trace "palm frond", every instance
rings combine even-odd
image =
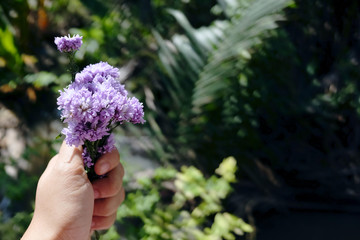
[[[191,142],[203,128],[195,125],[207,118],[206,114],[200,115],[201,112],[215,107],[206,108],[203,106],[213,101],[225,97],[224,92],[231,84],[229,77],[239,74],[239,66],[245,63],[250,58],[250,49],[255,45],[261,42],[261,35],[265,32],[276,27],[276,21],[282,19],[278,12],[288,4],[291,0],[219,0],[218,6],[229,19],[215,20],[211,25],[195,29],[190,23],[182,12],[175,10],[169,10],[170,14],[175,18],[184,31],[184,34],[176,34],[169,40],[163,39],[161,35],[154,30],[153,34],[157,41],[159,48],[159,57],[163,67],[169,76],[162,83],[165,90],[171,99],[164,104],[166,109],[171,109],[167,112],[168,119],[163,119],[161,124],[151,126],[157,133],[159,128],[166,128],[172,141],[165,143],[163,138],[159,135],[158,140],[166,145],[174,144],[175,153],[179,155],[183,154],[187,159],[194,159],[195,154],[190,154],[195,146],[186,146],[183,150],[176,145],[185,138]],[[211,138],[214,132],[207,133],[207,138]]]
[[[170,94],[173,102],[178,106],[182,105],[183,102],[190,99],[193,91],[194,85],[207,62],[208,57],[212,52],[214,47],[222,40],[223,32],[227,26],[226,22],[216,21],[211,27],[203,27],[195,30],[188,21],[182,12],[175,10],[169,10],[169,13],[173,15],[185,31],[185,35],[174,35],[171,40],[165,40],[154,29],[153,34],[159,46],[159,57],[162,64],[169,76],[171,82],[165,82],[166,87]]]
[[[246,58],[250,56],[249,50],[253,46],[261,42],[260,35],[267,31],[277,27],[276,21],[282,20],[282,16],[278,12],[289,4],[291,0],[219,0],[219,5],[225,14],[230,19],[214,21],[212,25],[195,29],[191,25],[183,13],[176,10],[168,10],[171,15],[176,19],[179,24],[185,31],[185,35],[174,35],[171,40],[165,40],[154,30],[154,35],[159,45],[159,57],[166,71],[169,75],[171,82],[165,83],[175,104],[180,105],[191,96],[193,110],[198,113],[202,106],[212,101],[221,95],[220,92],[228,85],[223,81],[227,78],[238,74],[239,65],[235,68],[235,64],[240,65],[242,60],[246,61]]]
[[[195,110],[199,110],[200,107],[214,100],[219,92],[227,86],[224,82],[224,79],[239,73],[231,70],[234,69],[234,63],[239,64],[239,57],[241,60],[242,54],[248,56],[247,51],[253,46],[261,41],[260,36],[263,33],[277,27],[276,22],[283,19],[281,15],[276,14],[282,9],[288,5],[291,1],[287,0],[255,0],[247,8],[242,10],[242,14],[239,18],[233,17],[231,26],[226,29],[224,33],[224,40],[216,46],[210,57],[208,62],[201,73],[199,79],[196,83],[193,96],[193,105]],[[238,59],[235,61],[232,59]]]

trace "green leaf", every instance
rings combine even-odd
[[[55,140],[57,140],[63,137],[63,134],[60,133],[60,134],[56,136]]]
[[[215,171],[216,173],[220,175],[226,180],[229,182],[235,182],[236,180],[236,178],[235,173],[237,169],[237,165],[236,161],[234,157],[229,157],[223,160],[223,161]]]

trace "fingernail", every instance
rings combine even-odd
[[[110,165],[107,163],[103,163],[100,167],[100,174],[104,174],[107,173],[108,169],[109,171]]]

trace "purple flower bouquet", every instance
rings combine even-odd
[[[129,96],[123,85],[118,80],[120,74],[119,70],[105,62],[100,62],[96,64],[91,64],[86,67],[79,73],[72,73],[74,78],[70,85],[63,90],[57,100],[58,108],[61,112],[61,119],[69,125],[60,132],[65,135],[65,140],[68,145],[82,146],[84,150],[82,154],[85,168],[88,174],[90,180],[98,178],[94,171],[93,167],[97,159],[103,154],[111,151],[114,147],[114,138],[112,131],[118,126],[126,122],[137,124],[145,122],[144,118],[143,105],[137,98]],[[79,49],[82,43],[82,37],[76,35],[73,37],[68,36],[54,39],[59,51],[68,53],[73,56],[75,51]],[[73,64],[73,58],[70,58],[70,65]]]

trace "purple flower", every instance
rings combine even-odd
[[[112,151],[115,147],[115,143],[114,136],[112,133],[111,135],[107,137],[106,141],[103,146],[100,146],[97,150],[95,154],[99,156]],[[87,168],[91,168],[94,164],[94,162],[91,157],[87,147],[85,147],[84,146],[82,155],[84,164]]]
[[[92,160],[87,148],[85,146],[83,149],[82,156],[84,164],[87,168],[91,168],[94,164],[94,162]]]
[[[98,75],[105,78],[110,77],[114,78],[115,79],[119,78],[120,74],[119,69],[117,68],[112,67],[112,66],[105,62],[100,62],[96,64],[91,64],[84,68],[80,73],[76,74],[76,76],[75,80],[80,83],[83,82],[89,82],[93,81],[94,77]]]
[[[96,151],[101,155],[114,149],[114,140],[112,135],[110,135],[113,128],[125,122],[136,124],[145,122],[144,118],[143,105],[136,97],[128,97],[128,93],[122,84],[117,80],[120,74],[118,69],[113,67],[104,61],[99,63],[90,65],[84,68],[80,73],[76,74],[75,81],[62,91],[60,91],[60,95],[57,100],[58,108],[61,112],[61,117],[68,126],[61,131],[66,136],[65,140],[67,144],[76,146],[83,145],[89,142],[102,141],[106,138],[106,142],[99,145]],[[95,160],[90,161],[90,156],[84,147],[83,159],[84,157],[84,164],[90,168]]]
[[[103,154],[110,152],[115,148],[115,139],[113,134],[111,134],[107,139],[106,143],[98,149],[98,153],[102,155]]]
[[[143,108],[143,104],[136,98],[134,97],[129,100],[129,105],[130,103],[132,110],[133,108],[133,114],[130,120],[131,123],[137,124],[139,123],[144,124],[145,122],[144,118],[143,120],[144,115]]]
[[[79,50],[82,44],[82,36],[76,35],[75,34],[72,38],[69,33],[69,35],[67,36],[59,37],[55,37],[55,41],[54,41],[57,46],[58,50],[61,52],[70,52]]]

